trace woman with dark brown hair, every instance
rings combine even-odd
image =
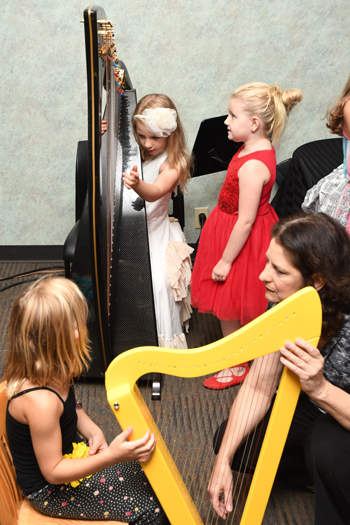
[[[317,349],[298,337],[294,342],[288,341],[280,351],[256,359],[232,407],[229,419],[220,426],[215,437],[217,458],[209,486],[209,491],[213,507],[222,518],[232,511],[232,470],[241,470],[244,465],[243,449],[248,445],[248,450],[260,448],[268,422],[275,394],[284,364],[297,375],[302,389],[276,477],[280,481],[301,487],[314,486],[315,494],[315,521],[316,525],[349,523],[350,509],[350,281],[350,241],[344,229],[338,222],[323,213],[297,215],[278,222],[272,229],[272,239],[266,254],[267,259],[266,266],[259,278],[264,282],[270,308],[304,287],[312,285],[318,292],[322,303],[323,318],[321,338]],[[248,414],[244,402],[248,398],[253,401]]]

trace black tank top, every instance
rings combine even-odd
[[[41,389],[48,390],[56,394],[62,402],[64,407],[63,413],[60,419],[60,424],[62,436],[62,455],[72,452],[72,443],[77,440],[77,420],[75,396],[73,387],[70,387],[69,393],[65,402],[60,395],[49,387],[35,387],[16,394],[8,402],[6,416],[6,428],[10,449],[15,467],[18,484],[23,492],[28,493],[36,492],[48,484],[47,480],[43,476],[41,472],[35,455],[31,438],[29,426],[19,422],[11,415],[8,409],[11,400],[32,391]]]

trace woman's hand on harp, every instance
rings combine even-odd
[[[124,182],[125,187],[128,189],[133,189],[135,190],[140,180],[140,175],[137,170],[137,166],[135,165],[130,172],[130,174],[123,172],[123,176],[122,178]]]
[[[109,451],[112,456],[113,464],[120,462],[125,462],[135,461],[144,462],[150,459],[155,448],[156,444],[155,436],[148,430],[143,437],[134,441],[126,441],[132,432],[133,428],[130,427],[117,436],[112,442],[109,447]]]
[[[225,519],[228,513],[232,512],[233,505],[232,501],[233,479],[230,464],[218,455],[215,463],[213,472],[209,483],[208,490],[211,502],[213,508],[221,518]]]
[[[107,122],[106,120],[102,120],[101,123],[101,135],[102,135],[106,132],[108,128],[107,126]]]
[[[298,376],[302,390],[312,398],[318,401],[318,398],[321,398],[327,382],[323,374],[324,363],[324,359],[319,350],[311,344],[299,338],[293,343],[286,340],[285,347],[280,349],[281,355],[280,362],[288,368]]]

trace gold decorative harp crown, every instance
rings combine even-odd
[[[120,355],[111,363],[106,373],[106,385],[108,401],[123,430],[132,424],[133,428],[132,438],[137,439],[143,436],[148,429],[155,433],[157,444],[151,459],[142,466],[172,525],[198,525],[203,523],[160,433],[135,383],[139,377],[150,372],[157,372],[185,378],[198,377],[219,371],[279,350],[287,340],[293,341],[299,336],[316,347],[321,333],[322,313],[319,296],[313,288],[309,287],[303,289],[265,313],[257,319],[233,334],[207,346],[191,350],[172,350],[154,347],[144,347],[131,350]],[[261,523],[300,392],[299,379],[285,367],[283,372],[277,395],[241,521],[241,525],[256,525]]]
[[[105,63],[108,59],[111,63],[111,68],[113,68],[117,89],[120,94],[123,94],[124,82],[124,70],[119,67],[119,62],[117,56],[117,52],[115,43],[114,30],[113,26],[110,20],[105,19],[99,20],[96,22],[100,25],[100,29],[97,34],[102,35],[102,42],[104,43],[99,45],[99,54],[102,59]]]

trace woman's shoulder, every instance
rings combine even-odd
[[[342,353],[348,354],[350,362],[350,313],[344,313],[344,321],[342,327],[333,335],[328,340],[320,350],[323,356],[326,357],[333,352],[336,348],[340,349]]]
[[[350,314],[344,314],[344,323],[340,330],[329,339],[320,350],[321,353],[325,360],[324,363],[324,374],[327,380],[336,386],[347,391],[350,391],[350,375],[349,371],[350,367]]]

